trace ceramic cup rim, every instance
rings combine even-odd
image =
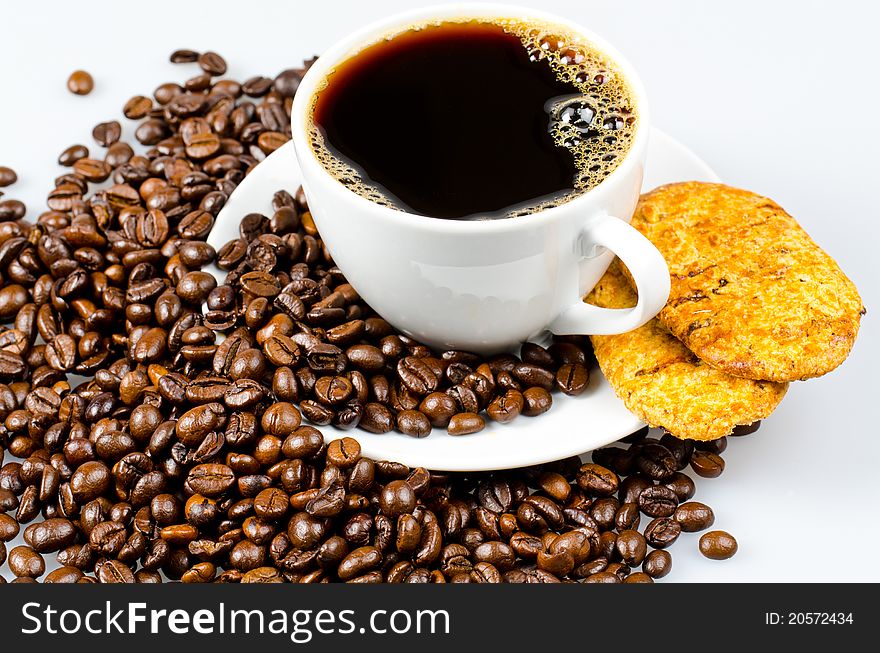
[[[570,20],[544,11],[511,5],[491,3],[458,3],[447,5],[433,6],[398,13],[361,28],[342,39],[320,56],[303,77],[295,95],[291,113],[291,126],[296,154],[304,173],[304,181],[313,175],[325,182],[329,181],[336,192],[346,194],[350,202],[393,227],[418,228],[433,233],[453,234],[504,233],[527,230],[589,207],[597,197],[616,188],[615,180],[627,177],[633,167],[641,164],[649,133],[649,110],[644,85],[632,64],[608,41],[586,28]],[[335,66],[353,56],[385,35],[398,33],[407,27],[428,21],[454,18],[507,18],[538,21],[558,25],[583,37],[611,59],[622,71],[636,99],[639,117],[634,139],[622,161],[605,179],[593,188],[562,204],[512,219],[480,220],[450,220],[403,211],[383,206],[359,195],[336,180],[319,160],[311,145],[308,133],[313,96],[318,86]]]

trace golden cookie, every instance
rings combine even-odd
[[[642,327],[624,334],[605,336],[591,336],[595,354],[604,375],[629,410],[649,425],[663,428],[677,437],[701,440],[712,440],[730,434],[735,426],[747,424],[766,417],[774,410],[786,392],[787,384],[751,380],[732,376],[706,365],[684,346],[658,319],[654,318]],[[616,260],[585,301],[607,308],[627,308],[636,304],[636,295],[625,279],[620,262]]]
[[[672,290],[667,304],[658,317],[699,358],[719,370],[744,378],[782,382],[822,376],[844,362],[855,342],[864,308],[856,288],[836,264],[781,207],[768,198],[720,184],[690,182],[666,185],[642,196],[631,223],[662,252],[670,268]]]

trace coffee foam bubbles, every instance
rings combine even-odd
[[[506,19],[481,19],[463,18],[429,22],[408,27],[385,36],[383,40],[391,40],[400,34],[450,23],[477,23],[497,26],[519,38],[532,61],[548,63],[558,79],[572,86],[572,94],[550,100],[545,107],[548,117],[548,130],[556,144],[572,153],[577,171],[573,184],[574,191],[563,196],[511,211],[507,217],[527,215],[563,204],[597,186],[618,166],[631,147],[638,125],[638,116],[634,94],[617,65],[603,52],[580,37],[557,25]],[[311,117],[308,128],[312,150],[324,168],[339,182],[357,194],[379,205],[401,210],[383,190],[365,179],[355,167],[335,156],[327,146],[323,134]],[[312,99],[311,116],[321,92],[329,83],[325,77]]]

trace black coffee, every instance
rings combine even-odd
[[[414,28],[369,46],[334,69],[314,100],[312,136],[314,149],[329,171],[352,190],[376,202],[415,213],[446,219],[484,219],[521,215],[562,203],[600,183],[626,154],[635,132],[636,112],[632,92],[613,62],[598,50],[557,30],[507,21],[442,22]]]

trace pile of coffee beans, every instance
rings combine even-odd
[[[186,357],[213,355],[214,373],[257,381],[270,376],[275,397],[295,403],[310,422],[345,429],[357,427],[373,433],[384,433],[394,429],[414,437],[426,437],[434,427],[447,429],[451,435],[467,435],[484,429],[487,418],[504,424],[521,415],[536,416],[551,409],[553,389],[575,396],[585,390],[589,381],[592,352],[585,337],[558,338],[548,349],[529,342],[522,347],[521,358],[508,354],[485,358],[463,351],[436,352],[398,332],[366,305],[332,262],[316,230],[301,190],[294,197],[283,191],[275,194],[271,218],[257,213],[245,215],[240,224],[240,237],[224,245],[217,254],[218,266],[229,271],[224,284],[215,288],[213,278],[202,272],[185,272],[177,284],[177,294],[190,305],[208,301],[203,325],[228,337],[215,351],[212,340],[180,351]],[[204,243],[186,243],[178,250],[188,268],[210,261],[213,253]]]
[[[691,501],[696,487],[683,469],[708,477],[721,473],[726,440],[697,444],[640,431],[629,438],[629,446],[597,450],[588,465],[576,458],[526,469],[481,474],[445,474],[362,457],[354,438],[327,440],[313,424],[424,435],[432,424],[460,434],[476,431],[485,420],[539,414],[550,407],[552,388],[575,393],[587,383],[590,355],[585,339],[565,338],[548,347],[526,346],[520,358],[500,356],[485,360],[460,352],[434,352],[398,333],[365,306],[329,259],[300,194],[276,193],[273,214],[243,216],[239,238],[215,253],[205,240],[224,201],[249,170],[289,138],[289,106],[305,67],[245,81],[215,80],[227,67],[220,55],[179,50],[171,61],[198,64],[204,72],[182,84],[169,83],[126,102],[123,114],[142,121],[134,133],[145,153],[122,141],[121,124],[112,120],[96,125],[93,135],[104,156],[91,155],[84,144],[65,148],[59,162],[73,169],[57,179],[46,210],[30,223],[19,200],[0,201],[0,331],[0,557],[19,582],[160,582],[163,578],[188,582],[647,582],[670,573],[671,558],[666,549],[684,532],[705,530],[715,522],[710,507]],[[730,557],[737,546],[728,533],[706,533],[699,547],[710,558]],[[201,269],[215,260],[228,271],[225,284]],[[1,180],[12,185],[17,175],[4,167]],[[61,566],[46,574],[48,554]],[[25,544],[6,548],[21,533]]]

